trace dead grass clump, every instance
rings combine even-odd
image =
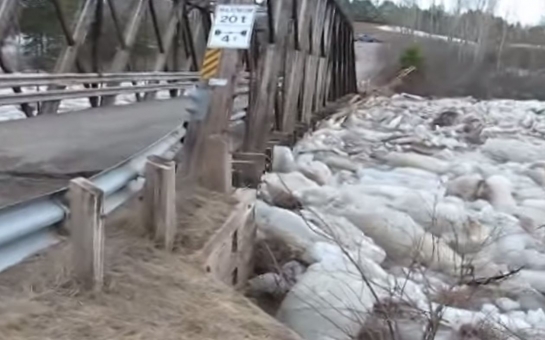
[[[255,245],[254,268],[254,275],[261,275],[270,272],[274,272],[278,273],[281,267],[285,264],[293,260],[300,260],[302,253],[302,249],[294,249],[285,242],[279,238],[273,237],[269,237],[266,239],[258,238]]]
[[[177,204],[178,224],[179,228],[176,243],[180,245],[185,252],[193,252],[201,249],[215,232],[219,229],[238,202],[232,195],[224,194],[211,191],[201,188],[197,188],[192,193],[189,198],[178,198]],[[177,197],[185,197],[182,194]]]
[[[483,304],[489,303],[499,297],[498,293],[486,287],[480,286],[473,287],[469,286],[461,286],[443,290],[436,293],[431,299],[435,302],[447,306],[478,311]]]
[[[459,338],[462,340],[506,340],[512,338],[510,334],[509,334],[504,330],[499,329],[489,322],[482,322],[475,325],[469,324],[465,324],[461,326],[458,332]]]
[[[267,273],[275,273],[280,274],[283,265],[293,260],[297,260],[301,258],[302,250],[292,248],[285,242],[279,238],[271,237],[266,238],[268,239],[258,238],[255,245],[254,268],[253,277]],[[262,294],[257,294],[248,290],[246,294],[256,305],[268,314],[274,317],[286,295]]]
[[[65,242],[41,255],[6,271],[0,275],[0,339],[19,340],[145,340],[179,340],[220,339],[225,340],[256,339],[298,339],[296,335],[265,314],[231,289],[213,280],[196,267],[187,262],[186,257],[177,253],[168,253],[157,249],[151,240],[143,237],[139,219],[129,208],[116,213],[114,218],[109,220],[106,226],[105,286],[102,292],[89,292],[81,291],[78,284],[71,279],[70,266],[71,251],[69,242]]]
[[[426,322],[424,313],[407,303],[402,303],[390,300],[376,303],[371,314],[365,320],[356,338],[358,340],[396,340],[423,339],[423,326]],[[392,336],[392,330],[395,336]]]

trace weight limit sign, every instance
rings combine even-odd
[[[208,48],[235,49],[249,49],[256,15],[256,6],[250,5],[217,5],[215,12],[213,25],[210,32],[208,44]]]

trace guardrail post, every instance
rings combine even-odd
[[[176,235],[177,225],[176,210],[175,163],[156,156],[152,156],[148,158],[145,169],[145,176],[146,180],[144,190],[143,220],[145,225],[152,234],[155,240],[168,251],[172,251]]]
[[[81,282],[86,289],[93,289],[99,290],[103,287],[104,275],[104,219],[103,215],[104,203],[104,193],[90,181],[84,178],[77,178],[70,181],[68,195],[69,199],[70,213],[68,225],[70,231],[73,253],[73,267],[77,280]]]

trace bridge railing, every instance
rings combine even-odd
[[[0,74],[0,88],[22,87],[29,86],[64,86],[88,84],[103,84],[113,82],[135,82],[158,81],[178,81],[182,80],[189,81],[195,81],[199,80],[200,76],[198,72],[127,72],[125,73],[107,73],[103,74],[97,73],[74,73],[52,74],[30,73],[4,74]]]
[[[134,94],[137,102],[145,99],[147,93],[161,91],[169,91],[171,99],[183,94],[183,90],[193,87],[200,78],[200,74],[196,72],[136,72],[130,73],[96,74],[90,73],[80,74],[76,73],[58,74],[16,74],[0,75],[0,88],[19,88],[18,93],[0,93],[0,106],[7,105],[27,105],[31,103],[38,103],[39,107],[48,102],[84,98],[89,98],[92,107],[100,107],[100,98],[108,96],[115,97],[124,94]],[[248,75],[245,71],[238,76],[235,96],[247,95],[249,91],[248,86]],[[46,87],[52,88],[54,86],[59,89],[48,91]]]
[[[63,2],[56,0],[26,3],[22,0],[1,0],[0,5],[0,47],[9,41],[20,41],[24,44],[30,40],[21,38],[27,25],[20,24],[37,18],[32,16],[32,10],[49,11],[48,17],[44,18],[52,30],[58,27],[55,44],[44,44],[51,47],[63,42],[57,36],[62,36],[64,43],[53,67],[44,71],[54,74],[80,73],[113,74],[139,70],[152,73],[168,71],[173,73],[197,71],[201,62],[210,25],[210,7],[206,1],[109,0],[75,0],[71,2]],[[58,91],[65,88],[64,82],[53,82],[47,85],[47,90],[56,92],[52,97],[39,108],[38,114],[57,112],[60,102]],[[115,104],[115,91],[119,89],[119,84],[113,80],[105,85],[114,89],[110,91],[103,91],[93,94],[103,98],[89,97],[91,106],[105,106]],[[21,57],[5,55],[4,48],[0,48],[0,71],[7,73],[21,71],[11,61]],[[149,90],[142,99],[147,100],[155,97],[155,90],[173,88],[168,86],[156,88],[150,86],[140,90]],[[26,103],[22,103],[21,108],[27,117],[35,116],[34,109]],[[23,93],[20,85],[12,84],[13,93]],[[40,55],[35,58],[40,66],[45,64],[47,60]],[[74,4],[79,7],[76,11],[71,10]],[[47,38],[51,38],[49,30],[45,34]],[[143,37],[149,37],[144,41],[138,41]],[[146,53],[141,52],[142,47],[146,49]]]

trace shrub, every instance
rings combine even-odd
[[[424,61],[424,57],[421,48],[417,45],[413,45],[404,50],[400,58],[400,65],[402,69],[406,69],[410,67],[414,67],[418,70],[420,70],[422,66]]]

